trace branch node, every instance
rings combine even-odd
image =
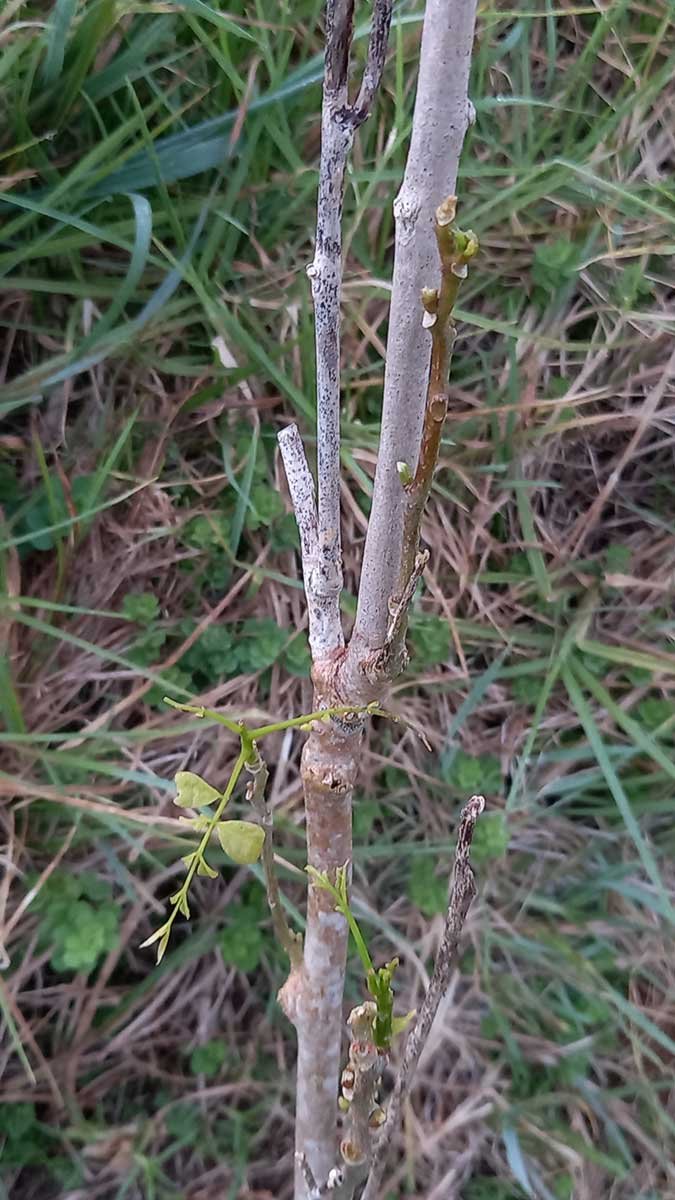
[[[455,220],[457,205],[457,196],[451,195],[443,200],[441,204],[437,207],[435,216],[437,225],[441,227],[447,226]]]
[[[406,461],[401,460],[396,463],[397,472],[400,480],[404,488],[412,484],[414,478],[409,465]]]

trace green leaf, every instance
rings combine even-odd
[[[0,1135],[14,1137],[22,1137],[36,1124],[35,1107],[32,1103],[23,1102],[0,1106]]]
[[[232,820],[218,823],[217,828],[218,837],[223,850],[233,861],[241,865],[248,865],[257,861],[261,853],[265,838],[265,832],[260,825],[250,822],[238,820]]]
[[[250,41],[254,40],[253,34],[247,29],[202,0],[181,0],[176,6],[179,10],[183,9],[194,12],[209,22],[220,28],[222,32],[243,39]]]
[[[169,1135],[177,1140],[182,1144],[193,1146],[199,1142],[201,1127],[201,1113],[198,1105],[187,1102],[178,1102],[170,1107],[166,1113],[163,1120],[164,1127]]]
[[[81,530],[90,523],[83,517],[80,521],[80,514],[88,512],[90,507],[89,495],[97,476],[90,474],[73,477],[67,496],[61,479],[57,476],[46,485],[42,482],[32,490],[26,507],[22,509],[14,527],[12,540],[14,544],[41,551],[51,550],[76,524]]]
[[[214,680],[220,677],[231,677],[238,673],[239,667],[239,650],[234,632],[231,627],[212,625],[204,632],[181,660],[181,665],[192,671],[199,672],[209,680]],[[188,637],[193,631],[194,624],[192,621],[181,624],[181,632]]]
[[[355,802],[353,817],[354,838],[356,842],[366,842],[376,821],[382,818],[382,807],[377,801],[360,798]]]
[[[397,472],[401,483],[404,488],[413,483],[413,474],[409,465],[406,461],[402,460],[396,463]]]
[[[229,518],[219,512],[212,515],[200,515],[194,518],[186,525],[181,534],[181,539],[184,543],[197,549],[215,551],[229,547],[231,531]]]
[[[652,294],[654,289],[652,281],[646,278],[644,273],[645,269],[642,262],[638,261],[624,266],[615,277],[610,293],[615,303],[626,309],[634,307],[640,298]]]
[[[190,918],[190,912],[186,893],[182,889],[170,896],[170,903],[178,909],[186,918]]]
[[[435,874],[433,865],[428,856],[414,858],[408,881],[408,894],[411,900],[420,910],[424,915],[430,917],[446,911],[448,904],[449,879],[447,874],[440,877]]]
[[[170,925],[166,930],[158,945],[156,959],[156,964],[159,965],[163,958],[169,942],[171,930]]]
[[[477,863],[483,862],[502,857],[508,848],[510,836],[506,814],[500,810],[483,813],[480,820],[476,825],[473,837],[471,852],[472,860]]]
[[[42,77],[45,85],[52,85],[58,78],[62,70],[65,52],[65,46],[69,30],[77,5],[77,0],[56,0],[49,22],[45,39],[46,45],[46,53],[42,71]]]
[[[148,626],[136,640],[128,653],[129,659],[138,666],[147,667],[156,662],[167,637],[167,631],[158,627]]]
[[[304,633],[300,633],[289,643],[284,653],[284,664],[286,669],[290,674],[301,677],[309,677],[311,662],[311,657],[307,637]]]
[[[534,708],[539,694],[541,685],[543,681],[540,679],[534,679],[528,674],[523,674],[510,681],[510,687],[513,698],[522,706],[530,708]]]
[[[122,614],[130,620],[143,625],[149,625],[159,614],[159,601],[153,593],[127,593],[124,598],[122,606]]]
[[[399,960],[396,957],[382,967],[369,970],[366,977],[367,987],[376,1004],[376,1013],[373,1025],[373,1040],[378,1048],[385,1051],[389,1050],[393,1033],[393,1014],[394,996],[391,984]]]
[[[605,552],[605,571],[610,574],[615,573],[626,573],[630,571],[632,556],[632,552],[630,547],[624,544],[618,543],[612,543],[607,548]]]
[[[104,953],[115,944],[117,932],[117,915],[113,909],[98,910],[86,901],[78,901],[68,913],[68,925],[60,928],[51,961],[55,970],[65,972],[91,971]]]
[[[213,1039],[194,1049],[190,1057],[190,1071],[195,1075],[202,1074],[208,1078],[217,1076],[226,1060],[228,1051],[227,1044],[219,1039]]]
[[[179,819],[182,824],[187,826],[198,833],[203,833],[210,826],[212,818],[205,814],[192,818],[181,817]]]
[[[498,794],[502,791],[502,775],[499,760],[494,756],[488,754],[474,757],[459,749],[444,757],[442,768],[443,778],[454,790],[464,797],[479,793],[488,796]]]
[[[270,526],[274,520],[284,514],[284,504],[279,492],[275,490],[266,482],[255,483],[250,492],[250,506],[247,513],[245,523],[248,530],[254,531],[263,526]]]
[[[157,966],[161,962],[168,944],[171,932],[172,923],[170,919],[165,924],[152,933],[145,941],[140,944],[139,949],[146,948],[158,942],[156,958]]]
[[[299,536],[294,515],[286,512],[281,518],[276,520],[269,531],[269,539],[272,550],[279,551],[294,549],[299,550]]]
[[[540,548],[531,500],[525,488],[516,488],[516,503],[522,534],[522,539],[528,548],[525,552],[540,598],[547,604],[551,602],[552,598],[551,586],[544,558]]]
[[[258,966],[261,960],[264,943],[264,936],[259,926],[263,905],[251,901],[251,896],[249,902],[232,905],[228,912],[228,926],[222,933],[220,939],[220,948],[224,962],[247,974],[253,972]]]
[[[392,1036],[394,1037],[401,1033],[405,1032],[411,1022],[417,1016],[417,1010],[413,1009],[404,1015],[394,1016],[392,1020]]]
[[[606,746],[587,700],[571,670],[563,667],[562,676],[571,701],[613,798],[645,871],[655,888],[671,923],[675,923],[675,913],[664,885],[650,841],[643,833],[633,810],[632,804],[614,767]]]
[[[110,886],[91,872],[68,873],[56,871],[42,888],[35,901],[36,910],[40,913],[39,945],[51,948],[51,965],[55,971],[66,973],[93,970],[100,958],[117,943],[119,919],[118,909],[113,900]]]
[[[542,244],[536,248],[532,268],[532,278],[535,283],[549,291],[555,291],[575,275],[578,269],[579,248],[568,238],[559,238],[552,242]]]
[[[273,664],[280,655],[288,638],[288,633],[272,619],[251,619],[243,622],[241,629],[241,639],[238,645],[240,669],[246,673],[265,669]]]
[[[167,922],[151,933],[139,946],[140,949],[147,948],[158,942],[169,929],[169,922]]]
[[[234,926],[223,933],[220,943],[222,957],[226,964],[233,966],[244,973],[249,974],[257,968],[261,960],[263,944],[263,936],[260,930],[248,924],[244,924],[240,927]]]
[[[450,655],[450,630],[447,620],[434,615],[412,615],[410,620],[409,635],[411,654],[411,666],[414,671],[429,669],[446,663]]]
[[[675,703],[671,700],[653,695],[645,698],[636,705],[635,712],[640,721],[651,731],[657,730],[667,721],[675,716]]]
[[[26,1102],[10,1103],[0,1104],[0,1144],[2,1144],[2,1163],[6,1169],[45,1165],[44,1142],[44,1133],[36,1116],[34,1104]]]
[[[206,859],[202,857],[199,862],[197,869],[197,875],[214,879],[218,877],[218,872],[207,863]]]
[[[182,808],[201,808],[218,802],[221,798],[221,793],[210,785],[197,774],[190,772],[179,772],[174,776],[177,789],[177,794],[173,803]]]

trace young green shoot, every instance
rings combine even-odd
[[[165,697],[165,703],[175,710],[222,725],[240,739],[240,748],[224,792],[220,791],[192,772],[179,772],[175,777],[177,792],[174,803],[180,808],[201,809],[214,806],[212,814],[182,819],[202,835],[197,849],[183,857],[187,872],[183,884],[170,898],[171,912],[166,921],[141,944],[141,949],[157,943],[157,963],[163,959],[178,912],[190,918],[188,892],[196,874],[216,879],[218,874],[205,859],[211,837],[216,834],[224,852],[238,865],[251,865],[263,855],[269,902],[275,930],[292,960],[296,955],[297,936],[285,927],[273,868],[272,833],[270,817],[259,801],[264,826],[254,822],[221,819],[244,768],[256,773],[262,764],[257,743],[264,737],[295,728],[309,732],[313,722],[337,719],[356,721],[364,714],[388,716],[378,705],[329,707],[250,729],[243,720],[235,721],[201,705],[184,704]],[[258,793],[254,788],[247,797],[254,799]],[[365,969],[373,971],[372,964],[368,958]],[[361,945],[367,956],[365,944],[361,937]],[[361,936],[356,926],[355,939]]]
[[[391,982],[399,960],[395,958],[378,968],[374,966],[369,950],[349,903],[348,890],[348,868],[346,864],[337,870],[335,884],[331,881],[325,872],[320,872],[308,865],[306,869],[318,886],[329,893],[335,902],[335,908],[346,920],[365,971],[367,988],[375,1003],[376,1009],[373,1025],[373,1041],[379,1051],[386,1053],[390,1050],[393,1037],[405,1029],[416,1013],[412,1012],[396,1018],[393,1011],[394,997]]]

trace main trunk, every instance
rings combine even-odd
[[[348,934],[345,918],[335,912],[332,898],[310,880],[302,980],[296,995],[295,1021],[298,1039],[296,1151],[305,1155],[316,1179],[324,1181],[337,1162],[337,1104],[343,1022],[342,1012],[343,986]],[[334,877],[335,870],[352,860],[352,798],[357,769],[357,756],[360,732],[343,729],[335,722],[311,732],[303,752],[302,767],[309,865]],[[296,1169],[295,1200],[305,1200],[305,1186],[300,1172]]]

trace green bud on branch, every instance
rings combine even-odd
[[[399,461],[397,464],[397,472],[402,485],[405,487],[409,486],[413,481],[413,475],[410,467],[408,463],[404,461]]]

